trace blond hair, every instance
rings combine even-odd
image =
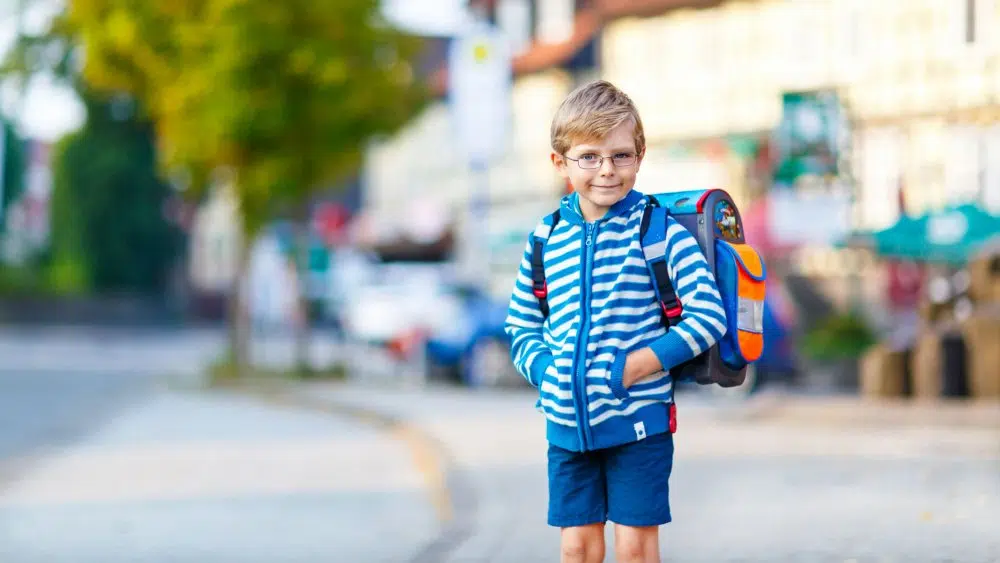
[[[601,140],[611,131],[627,121],[631,121],[634,126],[634,136],[637,153],[642,154],[645,148],[645,140],[642,122],[637,109],[629,96],[609,82],[600,80],[579,87],[566,97],[556,112],[551,124],[550,136],[552,149],[559,154],[565,154],[574,144]]]

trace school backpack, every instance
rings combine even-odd
[[[748,365],[760,359],[763,348],[763,315],[766,280],[766,270],[758,252],[745,242],[739,210],[727,192],[717,189],[710,189],[650,195],[640,223],[640,238],[646,263],[660,307],[663,326],[669,329],[681,322],[683,308],[677,297],[667,270],[666,228],[668,215],[691,232],[699,245],[717,282],[726,316],[727,332],[720,341],[695,358],[671,369],[676,381],[691,381],[704,385],[716,384],[725,387],[739,386],[744,382]],[[548,317],[547,289],[542,257],[547,236],[534,238],[531,256],[533,291],[544,317]],[[551,232],[560,219],[557,209],[545,222]]]

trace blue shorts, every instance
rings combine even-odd
[[[586,452],[573,452],[549,444],[548,453],[549,504],[548,513],[548,524],[559,528],[610,522],[636,527],[663,525],[671,521],[668,481],[672,470],[674,447],[671,433],[665,432],[635,442],[611,448]]]

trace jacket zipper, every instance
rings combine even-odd
[[[587,407],[586,380],[586,361],[589,335],[591,303],[589,293],[590,282],[591,278],[590,265],[593,259],[593,241],[595,234],[595,224],[587,223],[584,244],[583,260],[581,266],[581,322],[577,340],[574,389],[577,407],[577,420],[582,451],[587,451],[591,449],[592,438]]]

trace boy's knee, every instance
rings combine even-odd
[[[640,527],[616,526],[615,541],[615,550],[616,560],[622,563],[646,563],[650,561],[658,561],[658,527]]]
[[[584,526],[566,528],[562,529],[561,542],[561,562],[566,563],[587,563],[604,561],[604,527],[601,523]]]
[[[584,541],[578,538],[571,540],[564,538],[562,542],[561,549],[562,561],[566,563],[573,562],[573,563],[586,561],[587,545]]]
[[[643,543],[637,536],[629,536],[625,538],[616,539],[615,546],[615,550],[616,560],[622,563],[639,563],[644,562],[644,548]]]

